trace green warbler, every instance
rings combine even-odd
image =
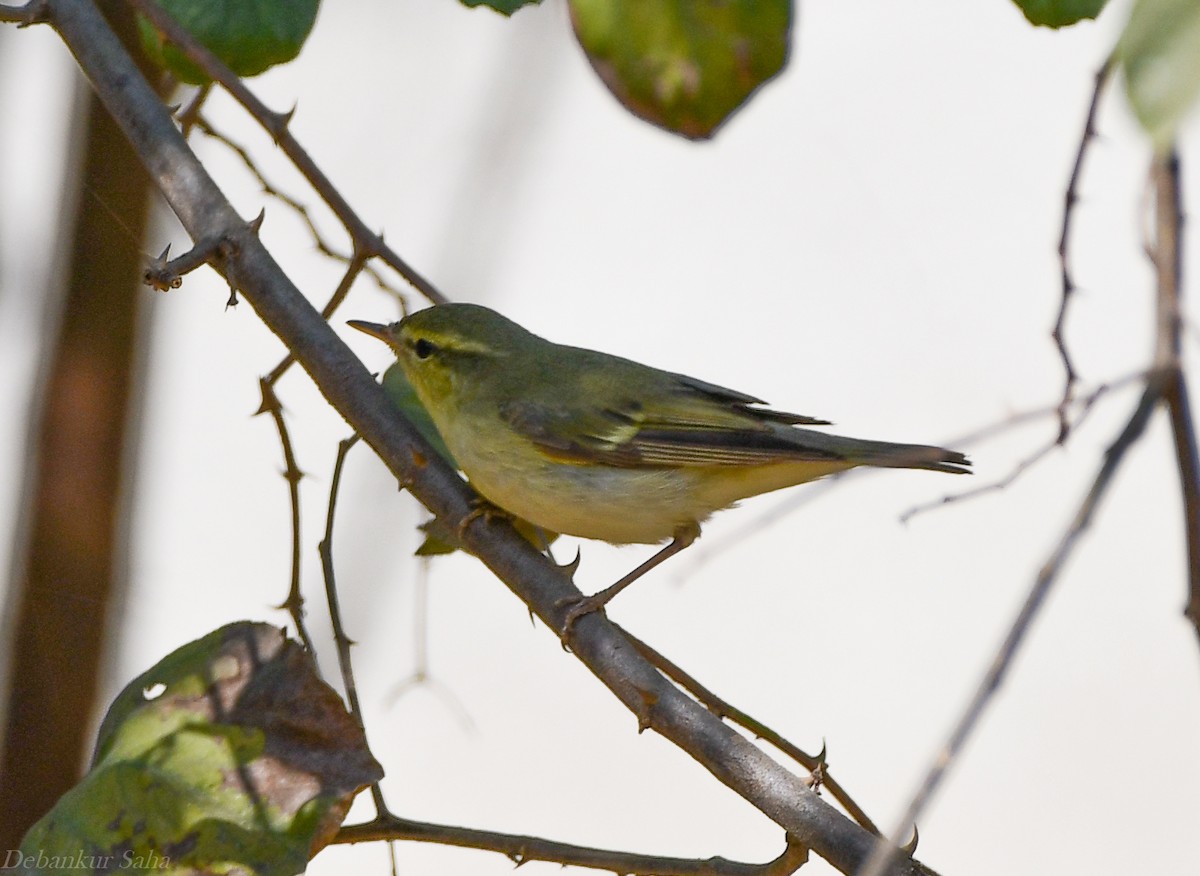
[[[861,465],[967,473],[970,463],[963,454],[934,446],[871,441],[832,435],[802,426],[827,425],[827,421],[768,409],[752,396],[612,355],[549,342],[486,307],[468,304],[442,304],[414,313],[388,326],[352,320],[349,325],[387,342],[460,467],[477,491],[492,504],[547,530],[614,543],[671,543],[617,583],[573,605],[567,615],[567,631],[578,617],[599,608],[644,573],[692,543],[709,515],[748,497],[798,484]]]

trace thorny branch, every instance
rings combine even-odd
[[[610,871],[620,874],[654,874],[658,876],[786,876],[798,870],[807,860],[808,851],[802,844],[789,839],[783,854],[766,864],[749,864],[719,858],[697,859],[659,857],[585,847],[533,837],[412,821],[389,815],[364,824],[343,827],[335,839],[334,843],[348,843],[381,839],[433,842],[445,845],[504,853],[517,867],[530,861],[543,861]]]
[[[265,176],[245,147],[235,142],[228,136],[214,127],[211,122],[200,114],[197,107],[191,124],[207,136],[222,144],[236,155],[259,184],[263,192],[280,201],[297,214],[306,225],[318,251],[329,258],[350,265],[356,260],[363,263],[362,271],[370,276],[381,289],[398,298],[403,298],[400,290],[391,285],[375,267],[366,263],[365,256],[348,255],[337,251],[321,232],[312,216],[312,210],[304,203],[273,185]],[[195,101],[178,116],[186,131],[188,127],[186,116],[197,105]],[[323,311],[327,318],[331,316],[335,306],[326,305]]]
[[[385,243],[382,236],[370,230],[290,131],[291,113],[277,113],[266,107],[229,68],[181,26],[153,0],[125,0],[147,19],[172,43],[183,51],[210,78],[221,85],[264,128],[338,218],[350,235],[355,253],[362,253],[366,258],[379,257],[432,302],[439,303],[447,300],[434,286]]]
[[[292,534],[292,561],[290,583],[288,594],[281,606],[289,611],[305,644],[311,652],[311,643],[303,625],[304,601],[300,587],[301,575],[301,537],[299,483],[303,475],[296,462],[282,405],[275,391],[275,385],[295,360],[290,350],[269,375],[260,379],[262,402],[258,413],[270,413],[277,427],[285,459],[285,478],[288,484]],[[351,261],[342,280],[321,313],[325,321],[347,295],[363,265],[362,259],[356,254]],[[340,451],[339,461],[345,453]]]
[[[649,645],[620,626],[616,625],[629,639],[644,657],[718,717],[729,720],[768,742],[811,772],[820,775],[820,783],[845,809],[864,828],[877,835],[881,832],[864,811],[828,772],[823,751],[817,756],[810,755],[766,725],[717,696],[701,684],[693,677]]]
[[[304,623],[304,602],[301,592],[301,532],[299,484],[304,475],[297,464],[281,403],[274,390],[273,384],[263,377],[259,382],[262,401],[258,413],[268,413],[276,425],[285,461],[283,476],[288,485],[290,502],[292,541],[290,583],[288,595],[278,607],[287,610],[292,618],[302,642],[310,654],[315,654],[313,644]]]
[[[143,273],[143,283],[159,291],[166,291],[182,286],[182,276],[208,263],[218,255],[221,243],[220,239],[210,239],[199,243],[177,258],[168,261],[170,249],[169,244],[158,257],[151,259]]]
[[[245,150],[215,131],[200,115],[200,109],[210,87],[206,85],[181,115],[185,130],[197,123],[204,132],[232,148],[258,180],[265,192],[283,200],[295,209],[308,225],[320,251],[347,262],[348,267],[341,283],[322,311],[327,320],[348,293],[359,273],[366,268],[383,288],[390,288],[375,269],[367,266],[369,258],[380,257],[431,301],[445,300],[436,289],[383,242],[382,237],[370,231],[287,128],[291,116],[270,112],[242,83],[238,77],[155,4],[129,0],[130,4],[158,27],[215,81],[220,83],[270,134],[342,223],[351,237],[354,252],[349,258],[339,255],[326,243],[313,222],[308,209],[294,199],[285,197],[267,181]],[[274,385],[295,359],[290,352],[260,385],[263,395],[260,412],[270,412],[279,433],[284,452],[291,510],[293,540],[291,581],[288,594],[282,606],[290,612],[306,645],[312,647],[303,624],[303,599],[300,589],[300,520],[298,484],[302,474],[295,461],[282,408],[274,391]],[[173,276],[158,278],[158,288],[164,288],[173,280]],[[155,279],[152,267],[147,273],[147,283]]]
[[[959,437],[947,443],[951,446],[968,446],[1039,418],[1062,413],[1075,406],[1080,411],[1070,423],[1071,432],[1080,427],[1101,398],[1134,382],[1145,382],[1148,373],[1143,371],[1098,386],[1083,396],[1075,394],[1065,410],[1061,404],[1052,407],[1021,412],[1002,421],[975,430],[971,435]],[[1005,490],[1027,471],[1045,459],[1062,443],[1055,437],[1020,460],[1004,475],[994,480],[960,492],[946,494],[937,499],[911,507],[899,516],[900,523],[906,523],[916,516],[944,506],[991,493]]]
[[[356,435],[340,442],[331,481],[327,512],[325,534],[318,547],[322,568],[327,604],[337,652],[339,667],[351,714],[365,735],[366,729],[353,672],[350,650],[353,641],[346,635],[342,619],[337,591],[333,555],[333,534],[336,515],[336,504],[346,455],[360,437]],[[377,781],[370,787],[377,814],[381,817],[389,811],[384,800],[380,785]]]
[[[363,270],[366,258],[357,252],[349,262],[346,271],[334,292],[321,311],[322,319],[328,320],[348,295],[357,277]],[[274,385],[281,378],[295,361],[295,354],[289,351],[264,380]]]
[[[1076,289],[1070,267],[1070,247],[1072,219],[1079,196],[1078,192],[1084,159],[1090,144],[1096,136],[1095,121],[1100,99],[1115,63],[1115,57],[1110,55],[1095,74],[1094,86],[1085,120],[1084,130],[1079,142],[1064,198],[1064,208],[1058,250],[1061,278],[1061,296],[1059,309],[1052,332],[1065,372],[1065,383],[1061,402],[1058,408],[1059,432],[1057,443],[1063,444],[1072,428],[1068,415],[1078,377],[1065,337],[1066,320],[1070,301]]]

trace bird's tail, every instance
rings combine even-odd
[[[971,462],[964,454],[937,446],[895,443],[854,439],[845,439],[850,446],[844,449],[848,458],[861,465],[929,470],[957,474],[971,474]]]
[[[800,450],[829,458],[841,459],[852,465],[920,469],[959,474],[970,473],[971,463],[963,453],[931,445],[906,444],[860,439],[828,434],[816,430],[794,428],[790,430],[791,440]]]

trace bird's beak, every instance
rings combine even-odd
[[[350,320],[347,324],[356,329],[392,345],[394,338],[390,330],[391,326],[356,320]]]

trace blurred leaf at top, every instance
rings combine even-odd
[[[595,71],[627,110],[652,123],[692,139],[708,138],[761,85],[781,71],[788,57],[791,0],[568,0],[575,33]]]
[[[1124,73],[1128,98],[1137,117],[1159,150],[1166,149],[1175,138],[1178,126],[1200,91],[1200,2],[1196,0],[1137,0],[1118,44],[1117,54]]]
[[[459,0],[464,5],[470,7],[486,6],[506,16],[510,16],[524,6],[529,5],[536,5],[541,0]]]
[[[275,65],[292,60],[298,55],[314,24],[320,0],[155,0],[159,5],[240,77],[255,76]],[[165,40],[149,21],[139,15],[138,24],[142,43],[149,56],[159,65],[167,68],[182,81],[194,84],[206,84],[210,79],[176,47]]]
[[[269,624],[242,622],[226,626],[173,652],[125,688],[113,702],[101,726],[91,769],[24,837],[16,872],[30,874],[70,872],[154,872],[162,876],[232,872],[262,876],[291,876],[304,870],[309,859],[333,837],[357,792],[383,775],[367,748],[363,734],[334,691],[318,678],[310,655]]]
[[[1107,0],[1013,0],[1032,24],[1054,28],[1058,28],[1075,24],[1084,19],[1095,19],[1106,4]]]

